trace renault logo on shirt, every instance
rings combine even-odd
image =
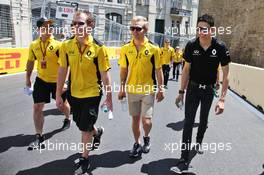
[[[216,53],[217,55],[217,53],[216,49],[213,49],[212,51],[212,55],[209,56],[212,57],[217,57]]]
[[[199,50],[194,50],[193,55],[200,55],[200,54]]]
[[[91,56],[92,52],[90,51],[88,51],[87,54],[89,56]]]

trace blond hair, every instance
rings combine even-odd
[[[142,27],[146,29],[147,30],[148,30],[149,24],[147,20],[148,19],[142,16],[135,16],[131,21],[131,23],[143,22],[143,26]]]

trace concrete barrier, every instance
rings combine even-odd
[[[234,91],[241,96],[251,103],[255,106],[262,110],[263,110],[264,104],[264,92],[263,94],[264,88],[264,69],[251,66],[238,64],[234,63],[230,63],[230,70],[229,81],[230,89]]]

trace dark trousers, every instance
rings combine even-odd
[[[196,139],[196,143],[200,143],[201,144],[204,137],[205,132],[207,128],[208,118],[209,112],[212,104],[213,98],[213,88],[211,87],[207,87],[206,89],[202,89],[195,85],[192,85],[190,81],[189,83],[186,94],[185,107],[185,116],[183,132],[182,139],[182,153],[181,157],[188,161],[189,155],[189,153],[192,148],[190,148],[191,146],[192,136],[192,132],[196,114],[199,104],[201,104],[200,109],[200,119],[197,136]]]
[[[170,65],[162,65],[163,74],[164,78],[164,84],[166,87],[168,82],[170,70]]]
[[[173,62],[173,80],[175,78],[175,75],[176,75],[176,80],[178,80],[178,77],[179,77],[180,64],[181,65],[181,62],[177,63],[176,62]],[[175,74],[176,73],[176,74]]]

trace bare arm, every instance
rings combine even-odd
[[[120,71],[120,79],[121,87],[122,89],[120,90],[125,91],[125,86],[127,78],[128,70],[127,68],[122,68],[121,66]]]
[[[191,67],[190,63],[187,62],[186,61],[183,69],[181,83],[180,90],[185,90],[187,87],[189,79],[190,73],[190,65]]]
[[[57,84],[56,97],[60,97],[63,92],[63,89],[67,73],[68,68],[63,67],[59,67],[58,72]]]
[[[163,77],[163,73],[161,68],[157,69],[156,68],[156,72],[158,83],[158,85],[159,91],[163,91],[164,80]]]
[[[34,66],[34,61],[29,61],[28,59],[26,67],[26,86],[31,87],[31,81],[30,80]]]
[[[229,84],[228,73],[229,75],[229,65],[224,66],[222,67],[223,75],[222,91],[221,93],[220,100],[224,101],[224,100],[226,96]]]
[[[107,98],[108,96],[110,97],[112,96],[111,83],[111,79],[108,71],[101,71],[100,73],[101,75],[104,87],[104,88],[106,92]]]

